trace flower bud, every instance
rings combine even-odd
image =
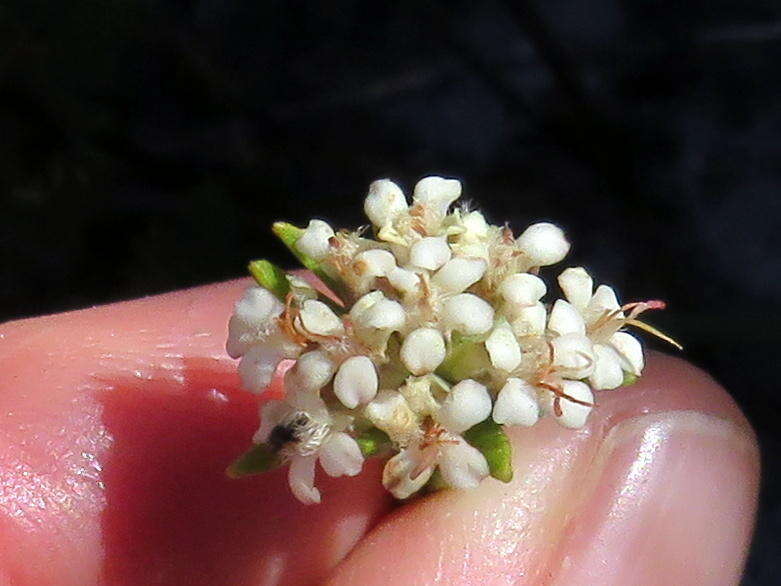
[[[327,223],[321,220],[314,219],[309,222],[308,226],[300,237],[295,241],[295,246],[298,251],[316,260],[320,260],[328,254],[330,246],[329,239],[334,236],[334,231]]]
[[[451,258],[451,251],[444,237],[425,237],[411,246],[410,253],[410,262],[415,266],[431,270],[435,270],[441,267]]]
[[[460,293],[481,279],[485,272],[487,265],[485,260],[478,258],[471,258],[457,257],[450,260],[439,269],[432,279],[432,283],[444,290],[451,293]]]
[[[431,328],[418,328],[406,336],[401,346],[400,355],[401,360],[405,366],[412,374],[420,375],[432,372],[442,363],[446,355],[446,349],[443,336],[438,330]]]
[[[364,204],[364,212],[374,226],[380,228],[390,223],[400,214],[407,210],[407,203],[403,193],[399,187],[393,182],[387,179],[381,179],[371,183]]]
[[[258,337],[269,329],[273,327],[273,319],[282,312],[284,306],[272,293],[261,287],[250,287],[245,292],[241,300],[236,304],[234,313],[229,322],[229,333],[226,345],[226,351],[231,358],[239,358],[247,351],[251,343],[257,341]]]
[[[561,229],[553,224],[543,222],[531,225],[520,235],[516,242],[521,251],[526,255],[532,266],[545,266],[557,263],[565,257],[569,250],[570,246]]]
[[[327,440],[319,451],[319,462],[325,472],[331,477],[348,476],[356,476],[362,469],[364,458],[356,441],[349,434],[342,432],[335,432],[330,434]]]
[[[447,328],[456,330],[466,335],[475,335],[487,332],[493,326],[494,310],[486,301],[474,295],[467,293],[462,293],[445,300],[442,305],[440,315]]]
[[[334,379],[334,391],[338,399],[347,407],[351,409],[372,400],[377,393],[378,385],[378,378],[376,370],[371,360],[365,356],[356,356],[346,359],[339,368]]]

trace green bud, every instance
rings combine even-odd
[[[364,457],[371,457],[384,450],[391,445],[390,439],[386,433],[376,427],[372,427],[364,431],[355,438]]]
[[[257,260],[249,262],[248,270],[259,285],[265,288],[275,295],[278,299],[284,302],[291,288],[285,272],[283,270],[267,260]]]

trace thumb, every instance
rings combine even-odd
[[[561,429],[548,420],[530,429],[513,429],[515,478],[509,485],[487,480],[475,491],[442,493],[402,508],[379,524],[339,567],[330,584],[565,584],[570,586],[601,584],[738,584],[750,540],[757,498],[759,470],[758,450],[752,431],[729,396],[711,378],[681,360],[656,354],[651,358],[642,381],[617,393],[602,392],[588,426],[578,431]]]

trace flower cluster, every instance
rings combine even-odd
[[[326,222],[313,219],[305,229],[278,222],[273,230],[300,260],[330,288],[331,296],[266,261],[254,261],[249,267],[259,286],[248,288],[230,320],[227,352],[240,360],[238,371],[247,390],[263,394],[274,377],[284,372],[285,398],[264,402],[254,447],[228,469],[236,477],[288,463],[290,489],[304,504],[321,501],[314,481],[317,462],[328,476],[357,475],[368,455],[389,454],[383,475],[383,485],[398,498],[407,498],[425,486],[474,487],[488,474],[505,481],[511,479],[510,450],[503,426],[532,426],[545,415],[572,429],[583,426],[594,405],[594,390],[613,389],[637,379],[645,364],[640,341],[624,330],[633,325],[670,340],[637,317],[642,311],[664,307],[658,300],[620,305],[612,288],[595,284],[584,268],[567,268],[557,276],[563,298],[547,303],[548,288],[539,270],[562,261],[571,247],[561,228],[549,223],[532,224],[516,237],[508,226],[490,225],[480,212],[452,206],[462,193],[459,180],[428,176],[415,185],[411,206],[396,183],[386,179],[372,182],[363,205],[375,238],[370,238],[368,229],[334,231]]]

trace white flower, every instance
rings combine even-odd
[[[557,369],[557,373],[564,378],[577,379],[585,378],[591,375],[594,369],[594,362],[593,345],[590,339],[584,335],[573,333],[554,338],[550,341],[553,352],[553,366]]]
[[[387,179],[384,179],[371,182],[364,204],[364,212],[369,219],[377,228],[381,228],[391,223],[394,219],[407,210],[407,203],[403,193],[399,187],[393,182]]]
[[[265,443],[277,452],[289,465],[288,479],[291,490],[296,498],[305,504],[320,503],[320,493],[314,485],[315,465],[318,460],[328,476],[355,476],[361,471],[364,458],[356,441],[337,426],[320,398],[293,393],[290,402],[268,401],[263,407],[261,413],[261,425],[254,438],[255,443]]]
[[[570,246],[564,235],[563,231],[558,227],[549,223],[538,223],[530,226],[520,235],[516,242],[518,247],[527,257],[531,266],[545,266],[554,264],[561,261],[569,251]]]
[[[315,219],[310,221],[306,229],[296,242],[295,247],[302,253],[316,260],[320,260],[328,254],[330,246],[330,238],[334,236],[334,231],[325,221]]]
[[[392,253],[388,251],[379,249],[373,249],[360,252],[355,258],[355,264],[357,271],[368,277],[384,277],[396,267],[396,260]]]
[[[251,345],[267,337],[272,333],[276,333],[277,329],[274,320],[284,311],[284,305],[269,291],[260,287],[250,287],[245,292],[241,300],[236,303],[235,310],[229,322],[229,333],[226,348],[228,355],[233,358],[238,358],[244,355]]]
[[[475,488],[489,473],[488,465],[483,455],[464,440],[460,434],[490,416],[491,402],[487,389],[483,385],[471,380],[464,380],[453,387],[435,416],[435,423],[431,424],[420,437],[387,462],[383,472],[383,485],[398,498],[406,498],[421,488],[429,479],[437,466],[446,483],[453,488]]]
[[[471,258],[457,257],[450,260],[436,272],[432,279],[432,284],[450,293],[460,293],[481,279],[487,267],[486,261],[480,258]]]
[[[618,331],[624,324],[624,316],[613,289],[605,285],[601,285],[593,292],[593,280],[582,267],[565,269],[557,279],[568,301],[558,300],[551,314],[548,326],[550,330],[560,334],[575,332],[587,334],[593,341],[593,368],[588,380],[595,389],[612,389],[622,385],[624,378],[624,371],[639,375],[643,367],[643,356],[639,341],[628,333]]]
[[[235,311],[229,322],[229,332],[226,348],[228,354],[234,358],[241,358],[238,370],[244,388],[255,393],[263,393],[271,382],[278,365],[283,359],[296,357],[301,350],[300,346],[286,338],[280,330],[277,321],[285,307],[268,291],[260,287],[250,287],[245,292],[243,297],[236,305]]]
[[[410,441],[414,440],[419,433],[420,424],[418,415],[414,412],[402,394],[393,390],[386,390],[380,392],[364,409],[365,416],[378,428],[387,433],[393,442],[400,446],[406,446]]]

